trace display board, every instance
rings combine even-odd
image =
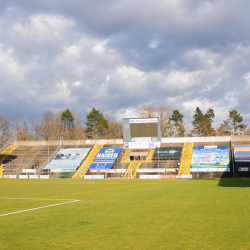
[[[182,151],[182,147],[159,147],[161,148],[156,148],[154,151],[153,157],[151,158],[156,159],[160,158],[159,159],[177,158],[181,158]]]
[[[113,163],[94,163],[90,164],[90,165],[89,169],[111,169],[113,165]]]
[[[250,162],[250,145],[235,145],[233,146],[234,150],[234,158],[235,162]]]
[[[215,146],[201,146],[193,147],[192,159],[191,164],[190,171],[193,172],[199,171],[203,172],[230,171],[229,160],[229,153],[228,146],[219,146],[213,145]]]
[[[114,163],[117,159],[121,151],[121,148],[101,148],[94,159],[92,165],[91,163],[89,169],[111,169]]]
[[[61,170],[65,170],[67,169],[68,171],[72,170],[76,170],[80,165],[82,161],[90,151],[90,148],[69,148],[65,149],[60,149],[59,151],[50,163],[45,166],[44,169],[56,170],[60,171]]]
[[[124,148],[128,149],[139,148],[153,148],[158,147],[160,146],[161,136],[160,125],[158,116],[154,118],[127,118],[123,119],[123,138]]]
[[[105,162],[109,163],[111,162],[115,162],[118,157],[119,153],[120,155],[121,149],[122,148],[101,148],[98,153],[94,160],[94,162],[100,162],[105,163]]]

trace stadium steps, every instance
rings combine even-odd
[[[123,177],[128,177],[128,175],[131,171],[132,170],[135,163],[133,162],[134,161],[130,162],[130,164],[126,172]]]
[[[139,162],[136,162],[132,171],[132,177],[136,177],[135,176],[137,172],[137,169],[140,167],[141,163],[141,161],[137,161]]]
[[[61,148],[63,146],[59,145],[54,151],[51,152],[54,152],[50,155],[48,160],[46,159],[39,167],[36,172],[37,175],[40,171],[42,171],[45,166],[50,162],[51,162],[53,158],[54,158]],[[43,151],[44,150],[40,150],[39,152]]]
[[[95,158],[100,149],[104,146],[103,144],[101,145],[96,144],[91,151],[87,157],[86,160],[82,162],[82,163],[75,174],[74,174],[72,178],[74,179],[79,178],[81,178],[82,179],[88,170],[89,167],[92,162],[93,164],[93,161]]]
[[[152,162],[152,158],[154,153],[154,150],[150,150],[150,152],[147,160],[146,161],[142,161],[144,162],[151,163]]]
[[[182,153],[181,162],[178,175],[189,174],[190,174],[190,168],[192,156],[192,152],[194,143],[184,143],[184,145]]]
[[[183,149],[182,152],[181,161],[179,171],[179,173],[177,174],[181,175],[183,173],[185,165],[186,158],[187,152],[188,143],[184,143]]]
[[[4,150],[0,153],[0,178],[2,178],[2,174],[3,172],[2,167],[2,163],[5,157],[6,157],[10,154],[11,154],[13,150],[15,150],[18,146],[11,145],[9,146]]]
[[[188,144],[188,148],[186,162],[184,169],[184,175],[190,175],[190,169],[192,157],[192,155],[194,143],[190,143]]]
[[[132,150],[126,150],[122,159],[121,163],[125,163],[129,162],[127,159],[129,154],[131,151]]]

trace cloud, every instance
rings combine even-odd
[[[93,106],[104,113],[113,112],[119,120],[124,116],[134,116],[136,107],[148,103],[155,105],[165,105],[184,114],[185,121],[190,126],[194,110],[198,105],[205,113],[208,108],[213,108],[216,116],[216,125],[228,116],[228,111],[235,108],[242,114],[245,122],[250,123],[249,111],[250,73],[249,17],[248,12],[250,5],[247,1],[236,2],[232,0],[212,0],[208,1],[192,0],[175,1],[171,0],[141,1],[124,0],[114,1],[83,1],[47,0],[43,1],[13,0],[11,6],[8,1],[3,0],[0,4],[0,77],[1,83],[0,114],[12,116],[20,112],[26,116],[40,119],[44,110],[55,111],[68,108],[83,119]]]

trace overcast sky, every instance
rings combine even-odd
[[[26,118],[41,119],[45,110],[55,111],[69,109],[84,120],[87,113],[94,107],[104,113],[115,113],[117,120],[133,116],[136,107],[149,103],[156,106],[165,105],[173,110],[177,109],[183,114],[187,125],[191,126],[192,117],[197,106],[204,112],[213,107],[216,118],[214,123],[215,127],[228,117],[228,110],[235,109],[241,113],[245,123],[250,124],[249,108],[250,104],[250,0],[212,0],[208,1],[198,0],[81,0],[16,0],[10,1],[0,0],[0,81],[1,85],[0,106],[0,114],[12,116],[23,113]]]

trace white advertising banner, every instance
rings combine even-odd
[[[130,119],[130,123],[157,123],[158,121],[158,119],[156,118],[151,118],[143,119],[139,118],[141,119]]]
[[[104,179],[104,175],[84,175],[84,179]]]
[[[181,175],[182,180],[183,179],[187,179],[192,178],[192,175]]]
[[[22,172],[25,173],[35,173],[36,171],[36,169],[23,169]]]
[[[17,175],[4,175],[4,178],[17,178]]]
[[[29,175],[29,178],[34,179],[38,179],[40,177],[37,175]]]
[[[128,170],[126,169],[90,169],[89,172],[92,173],[124,173]]]
[[[49,179],[49,175],[40,175],[40,179]]]
[[[160,169],[156,168],[140,168],[142,169],[139,169],[138,168],[137,173],[148,172],[157,172],[155,173],[162,172],[160,173],[165,172],[165,168],[158,168]]]
[[[198,168],[198,172],[229,172],[230,169],[226,168]],[[197,168],[190,168],[190,172],[197,172]]]
[[[27,175],[19,175],[19,178],[26,179],[30,177]]]
[[[140,175],[140,179],[160,179],[160,175]]]
[[[143,141],[139,142],[139,141],[137,142],[124,142],[124,148],[127,149],[150,149],[159,148],[160,146],[160,142],[155,142]]]
[[[250,169],[247,167],[240,167],[239,166],[238,171],[248,171]]]

